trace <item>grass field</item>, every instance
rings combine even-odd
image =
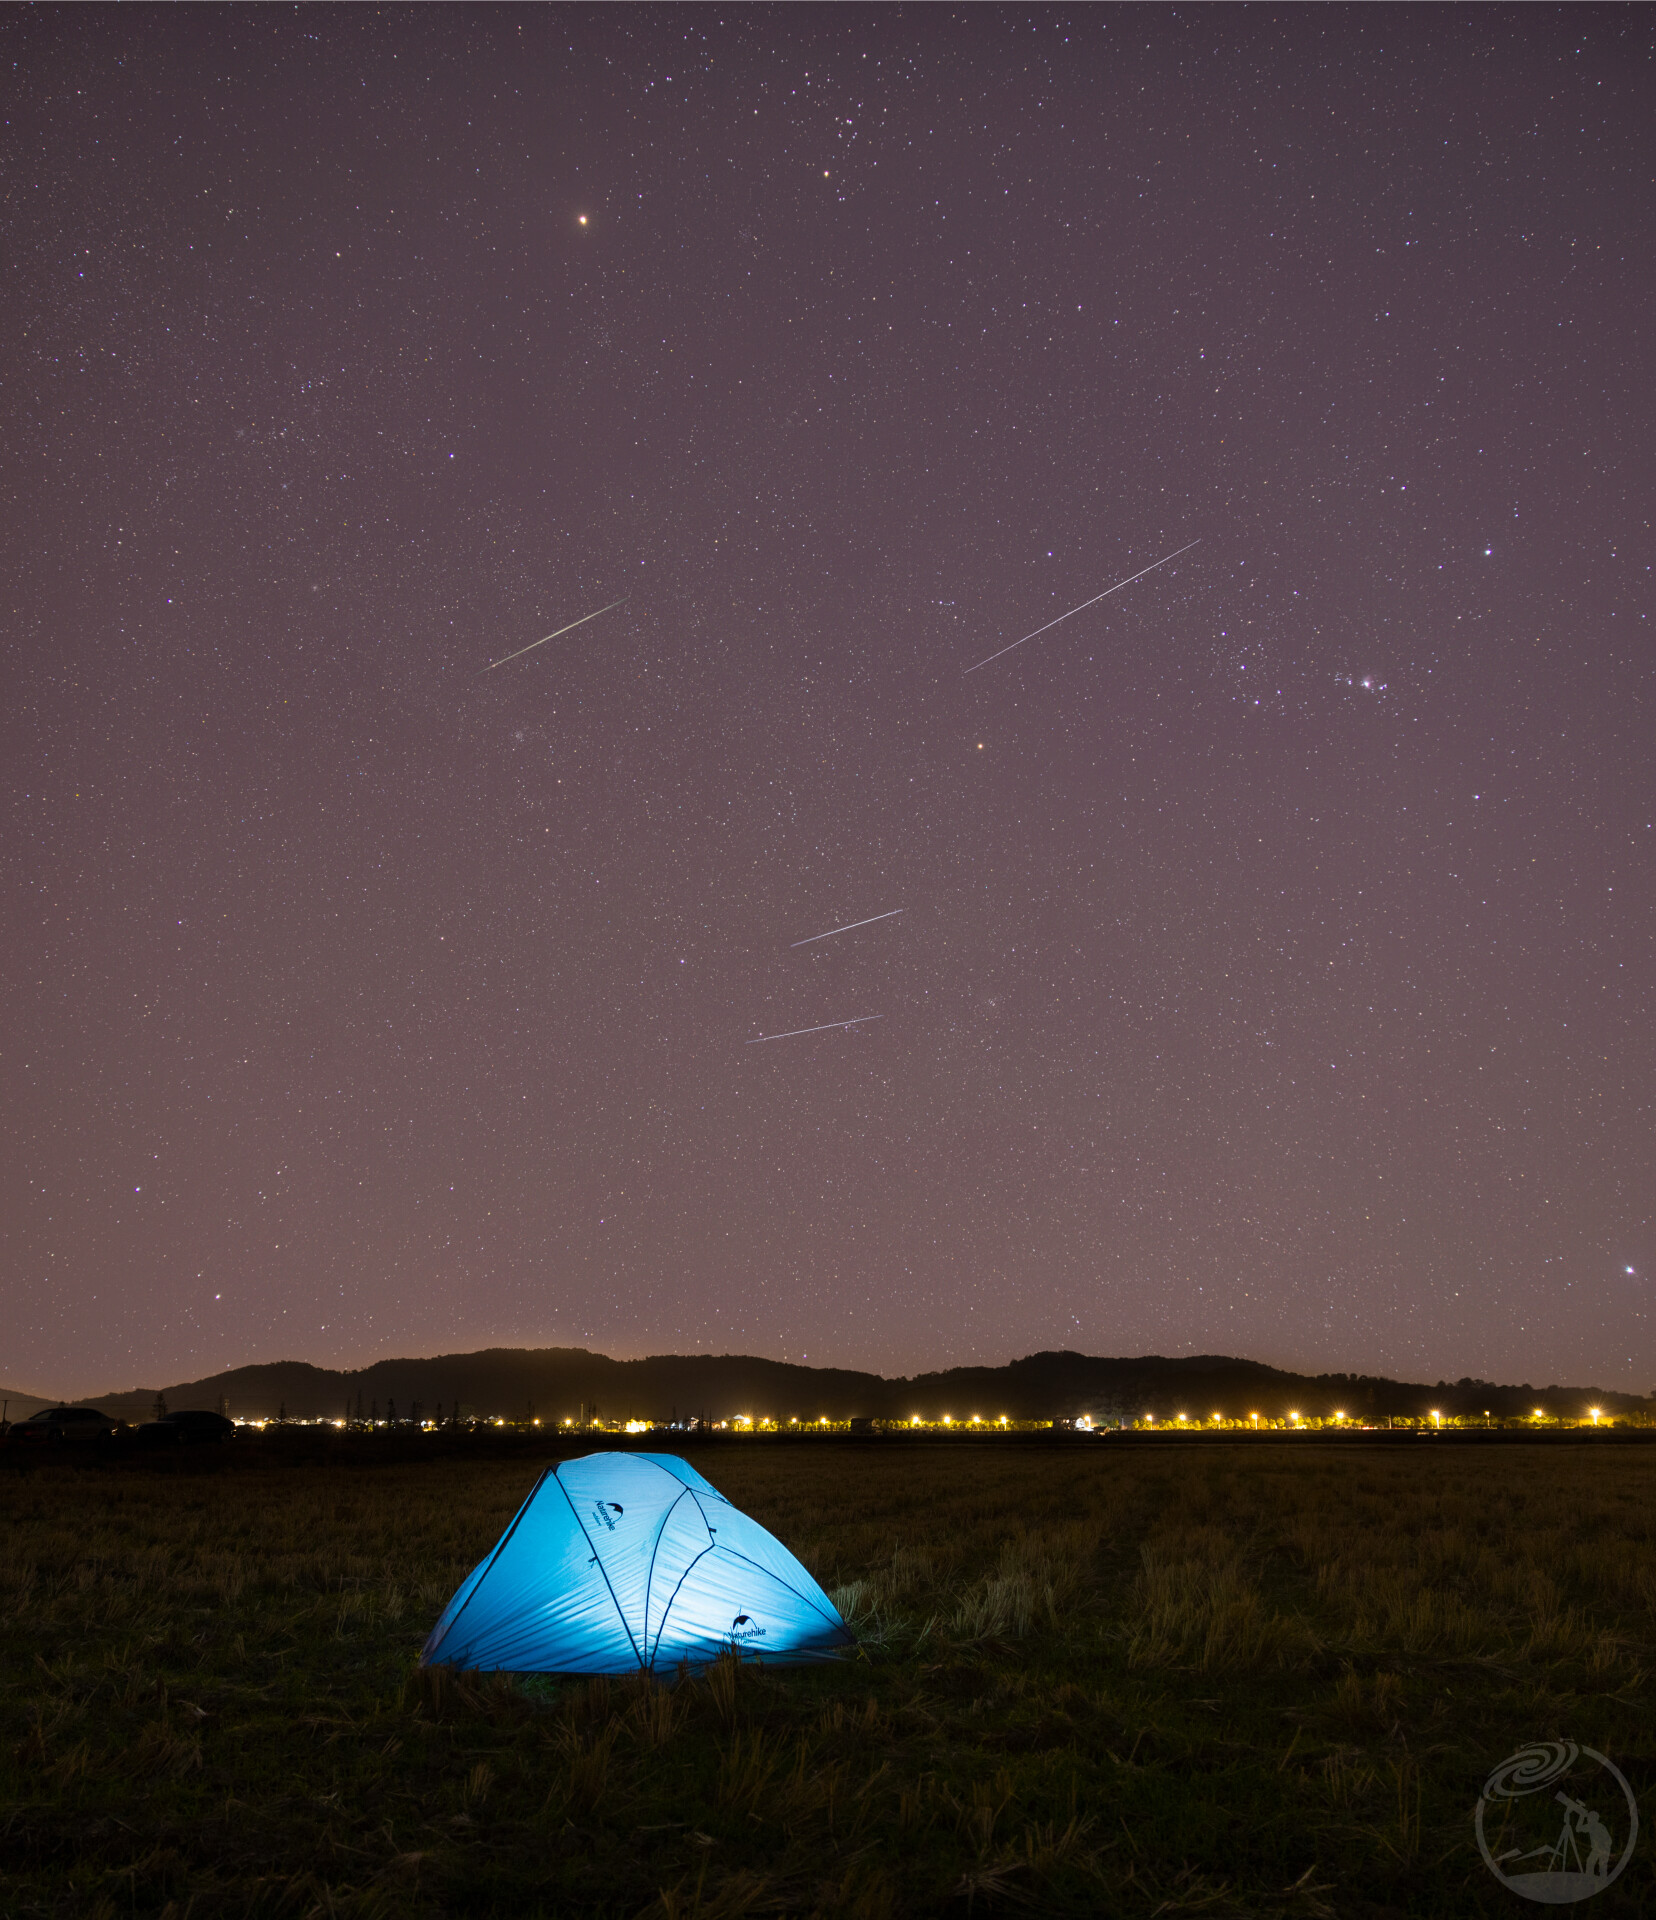
[[[50,1467],[0,1475],[1,1907],[9,1916],[534,1914],[871,1916],[944,1913],[1472,1915],[1519,1909],[1479,1861],[1470,1816],[1489,1767],[1526,1741],[1569,1737],[1612,1756],[1640,1792],[1646,1829],[1629,1871],[1591,1905],[1595,1918],[1654,1910],[1649,1785],[1656,1776],[1656,1458],[1642,1450],[1437,1454],[1257,1451],[1221,1445],[1117,1452],[732,1448],[694,1457],[711,1479],[800,1553],[863,1633],[859,1654],[831,1667],[761,1674],[727,1665],[675,1689],[635,1681],[463,1683],[414,1671],[421,1640],[465,1570],[490,1547],[535,1476],[523,1460],[168,1471]]]

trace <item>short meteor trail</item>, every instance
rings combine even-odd
[[[562,635],[620,605],[631,596],[622,596],[622,598],[581,618],[558,630],[490,664],[479,672],[486,672],[509,662]]]
[[[794,948],[875,923],[889,917],[894,917],[903,913],[906,909],[896,909],[868,918],[863,921],[846,925],[791,943],[789,947]]]
[[[1059,616],[964,670],[964,674],[974,672],[1078,613],[1149,574],[1200,543],[1199,538],[1164,557],[1138,573],[1117,583],[1087,601]]]
[[[766,1036],[759,1036],[749,1040],[745,1044],[757,1044],[824,1031],[855,1027],[857,1025],[882,1019],[881,1014],[872,1016],[860,1016],[850,1020],[838,1022]]]

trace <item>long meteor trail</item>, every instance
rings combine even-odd
[[[857,1025],[882,1019],[881,1015],[855,1017],[854,1019],[771,1035],[754,1037],[745,1043],[751,1045],[824,1031],[855,1027]]]
[[[872,917],[860,922],[852,923],[790,943],[790,947],[797,947],[875,923],[889,917],[894,917],[903,913],[906,909],[894,909]]]
[[[479,672],[488,672],[521,656],[622,604],[630,595],[622,598],[581,618],[558,630],[490,664]]]
[[[1059,616],[964,670],[964,674],[974,672],[1061,623],[1159,568],[1201,542],[1198,538],[1132,576],[1117,583],[1087,601]]]

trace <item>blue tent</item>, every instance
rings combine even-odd
[[[601,1453],[570,1461],[543,1475],[491,1553],[470,1573],[451,1600],[425,1644],[421,1663],[489,1671],[612,1674],[703,1666],[731,1648],[765,1662],[792,1663],[828,1658],[855,1639],[831,1601],[799,1561],[768,1532],[734,1507],[686,1462],[672,1455]]]

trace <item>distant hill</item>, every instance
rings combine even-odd
[[[7,1419],[14,1421],[27,1418],[36,1411],[59,1403],[52,1399],[14,1389],[0,1387],[0,1408]]]
[[[813,1419],[1006,1416],[1016,1419],[1174,1417],[1182,1411],[1197,1421],[1217,1410],[1228,1416],[1347,1413],[1357,1419],[1428,1412],[1521,1415],[1538,1406],[1576,1417],[1590,1403],[1612,1412],[1651,1411],[1650,1400],[1588,1387],[1495,1385],[1471,1380],[1433,1386],[1368,1376],[1297,1374],[1226,1356],[1109,1358],[1045,1351],[1000,1367],[957,1368],[908,1378],[794,1365],[751,1356],[667,1355],[622,1362],[581,1348],[492,1348],[473,1353],[380,1361],[364,1369],[343,1372],[294,1361],[245,1367],[161,1389],[170,1408],[217,1407],[222,1398],[237,1417],[320,1418],[395,1406],[405,1418],[416,1400],[427,1416],[456,1407],[481,1416],[564,1418],[636,1419],[766,1417]],[[157,1388],[98,1396],[94,1403],[127,1420],[150,1417]],[[46,1402],[20,1395],[12,1417]]]

